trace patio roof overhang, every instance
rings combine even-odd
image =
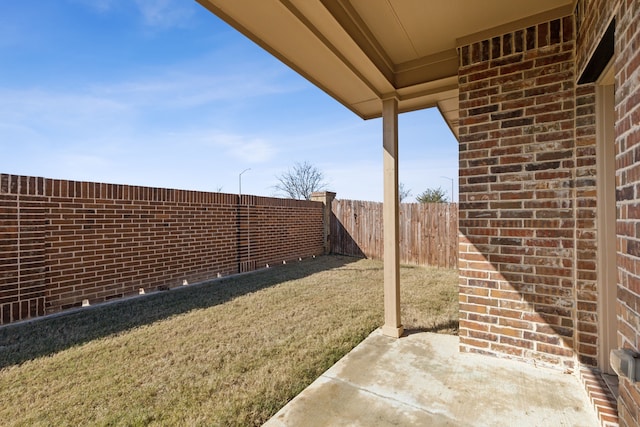
[[[437,106],[454,134],[458,137],[458,47],[538,23],[567,15],[572,12],[576,0],[547,0],[525,1],[501,0],[451,0],[445,1],[398,0],[198,0],[201,4],[351,110],[363,119],[382,117],[382,100],[391,96],[397,99],[399,113]]]

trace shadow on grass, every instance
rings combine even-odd
[[[284,282],[303,278],[319,272],[341,267],[360,259],[343,256],[323,256],[293,264],[283,265],[242,275],[231,276],[205,283],[152,294],[61,314],[53,317],[46,317],[19,324],[0,327],[0,369],[43,356],[47,356],[74,346],[107,336],[120,333],[194,310],[218,305],[240,296],[261,290]]]

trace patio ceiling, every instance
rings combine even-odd
[[[572,13],[576,0],[456,0],[438,1],[416,0],[197,0],[204,6],[364,119],[380,117],[382,113],[382,99],[391,96],[398,97],[399,113],[437,106],[456,136],[458,132],[458,62],[457,47]]]

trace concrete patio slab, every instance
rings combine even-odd
[[[265,426],[271,427],[292,426],[399,426],[407,425],[444,426],[600,426],[579,380],[575,376],[514,361],[458,352],[458,337],[421,332],[408,334],[400,339],[389,338],[376,330],[360,344],[278,412]]]

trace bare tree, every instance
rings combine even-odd
[[[399,202],[401,203],[411,195],[411,190],[405,187],[404,183],[400,182],[399,185],[398,191],[399,197]]]
[[[274,186],[277,192],[284,194],[287,197],[295,199],[302,199],[309,200],[313,192],[325,189],[327,185],[324,181],[324,174],[315,166],[305,161],[303,164],[296,162],[292,168],[277,177],[279,183]]]

